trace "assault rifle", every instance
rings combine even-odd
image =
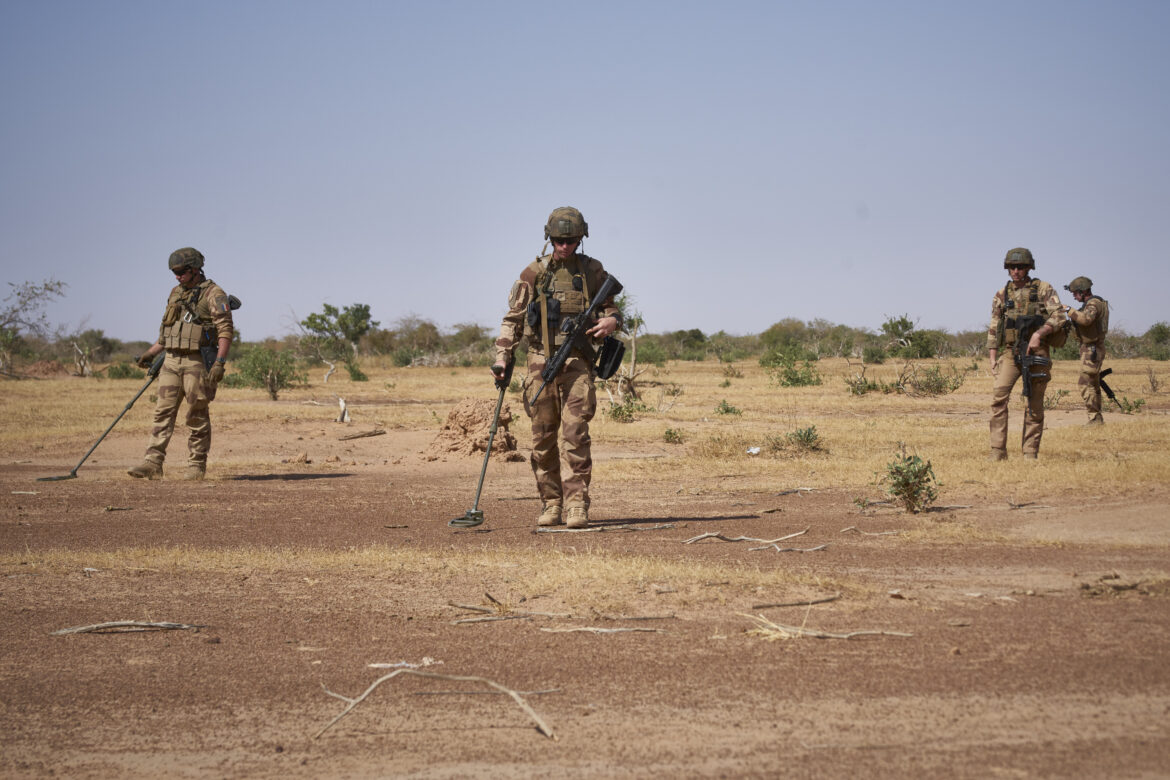
[[[1099,373],[1098,377],[1100,386],[1110,400],[1117,404],[1118,408],[1124,412],[1125,409],[1116,397],[1114,392],[1109,385],[1105,382],[1104,377],[1112,373],[1114,369],[1110,368]]]
[[[1013,358],[1020,371],[1023,381],[1022,396],[1030,401],[1033,392],[1032,381],[1037,380],[1045,380],[1049,379],[1048,369],[1052,362],[1050,358],[1044,356],[1028,354],[1028,344],[1032,335],[1044,324],[1045,318],[1040,315],[1018,316],[1015,321],[1017,334],[1015,344],[1013,348]]]
[[[563,342],[541,372],[542,384],[529,403],[534,405],[547,384],[557,376],[566,363],[577,340],[588,328],[599,306],[606,300],[622,291],[623,286],[613,275],[608,275],[586,310],[578,316],[561,320],[560,330],[567,336]]]

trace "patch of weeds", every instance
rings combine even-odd
[[[1063,398],[1069,394],[1069,391],[1065,389],[1060,389],[1046,395],[1044,401],[1043,406],[1045,410],[1051,410],[1056,409]]]
[[[1118,403],[1120,403],[1121,411],[1126,414],[1135,414],[1140,412],[1142,408],[1147,402],[1143,399],[1139,398],[1132,401],[1123,395]]]
[[[365,382],[369,380],[369,377],[360,368],[357,363],[352,361],[345,363],[345,367],[349,375],[351,381],[360,382]]]
[[[681,431],[671,428],[666,428],[663,438],[666,443],[677,444],[682,444],[684,441],[684,436]]]
[[[743,372],[730,363],[728,363],[723,366],[722,371],[723,375],[726,379],[730,379],[734,378],[738,379],[744,376]]]
[[[925,369],[920,369],[914,365],[909,371],[903,371],[904,381],[902,385],[907,395],[918,396],[935,396],[949,394],[958,390],[964,383],[966,376],[970,369],[960,370],[951,365],[946,373],[938,364]]]
[[[908,512],[918,513],[924,509],[938,497],[937,487],[943,486],[936,479],[930,462],[922,460],[921,456],[908,454],[904,443],[899,442],[899,450],[894,460],[887,464],[886,473],[879,481],[885,484],[887,493]]]
[[[725,388],[730,387],[731,384],[730,379],[724,379],[718,386],[721,388]]]
[[[873,380],[866,377],[866,366],[863,365],[860,372],[851,377],[844,377],[844,381],[852,395],[860,396],[870,392],[880,392],[886,394],[898,393],[902,392],[902,387],[897,383],[888,383],[883,381]]]
[[[618,422],[627,423],[634,422],[637,418],[638,413],[649,411],[649,407],[633,396],[627,396],[625,400],[620,403],[612,403],[608,412],[610,418]]]
[[[816,451],[821,449],[821,439],[819,434],[817,433],[815,424],[808,427],[797,429],[787,434],[786,438],[796,449],[807,452]]]
[[[520,381],[516,379],[512,379],[508,387],[508,392],[514,394],[520,394],[522,387]]]
[[[766,372],[772,381],[783,387],[817,386],[822,384],[822,378],[811,360],[806,359],[799,363],[796,358],[789,354],[780,354],[764,368]]]
[[[126,362],[122,362],[109,365],[104,373],[107,379],[143,379],[146,375],[145,371],[130,363]]]
[[[716,414],[725,415],[733,415],[735,416],[742,415],[742,410],[728,403],[726,399],[722,399],[714,410]]]

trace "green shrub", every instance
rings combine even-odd
[[[903,389],[908,395],[917,396],[936,396],[952,393],[959,389],[963,384],[969,369],[960,370],[951,365],[945,373],[940,366],[936,364],[924,369],[920,369],[916,366],[904,373]]]
[[[791,352],[785,353],[772,352],[761,358],[760,362],[771,380],[782,387],[814,386],[822,384],[822,378],[810,359],[805,359],[801,365],[797,365],[797,359]]]
[[[918,455],[907,455],[904,443],[899,443],[899,450],[894,460],[886,465],[886,473],[880,481],[886,485],[887,493],[908,512],[920,512],[937,498],[938,493],[936,488],[942,486],[936,479],[930,462],[922,460]]]
[[[106,378],[111,379],[144,379],[147,373],[132,363],[124,362],[111,364],[107,368],[105,374]]]
[[[416,357],[420,357],[422,353],[420,350],[410,347],[403,346],[395,349],[392,354],[392,361],[396,367],[407,367],[411,365]]]
[[[882,364],[886,357],[885,351],[881,346],[873,345],[868,345],[863,348],[862,358],[864,363],[877,364]]]
[[[725,415],[742,415],[742,410],[728,403],[726,399],[722,399],[714,410],[716,414]]]
[[[345,367],[349,375],[351,381],[358,382],[364,382],[369,381],[369,377],[363,372],[355,361],[350,361],[345,363]]]
[[[647,406],[638,399],[631,395],[626,397],[625,400],[620,403],[611,404],[608,412],[610,417],[617,422],[621,422],[625,423],[634,422],[638,413],[649,411],[649,407]]]
[[[813,425],[806,428],[798,429],[787,434],[785,439],[797,449],[803,451],[815,451],[821,449],[821,440],[819,435],[816,430],[816,426]]]
[[[684,440],[682,432],[672,428],[667,428],[664,433],[664,440],[666,443],[677,444],[682,444]]]
[[[265,389],[273,400],[277,400],[279,391],[297,385],[307,383],[307,375],[298,371],[295,357],[289,352],[276,350],[266,347],[259,347],[248,351],[241,359],[232,362],[238,372],[232,376],[240,376],[243,386]]]

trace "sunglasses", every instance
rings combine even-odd
[[[177,277],[184,275],[192,269],[189,267],[186,266],[173,269],[173,274]]]
[[[571,245],[579,242],[580,238],[553,238],[551,242],[555,245]]]

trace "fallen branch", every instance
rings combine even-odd
[[[1053,506],[1036,504],[1033,502],[1015,503],[1009,500],[1008,503],[1010,511],[1023,508],[1031,508],[1035,509],[1044,508],[1056,508]]]
[[[753,605],[751,609],[760,609],[790,607],[807,606],[831,602],[841,598],[841,594],[838,593],[831,596],[813,600],[778,603],[772,603]]]
[[[141,632],[152,630],[180,630],[206,628],[208,626],[202,625],[165,622],[125,621],[112,621],[99,624],[67,628],[52,632],[51,635],[62,635],[82,633],[118,633]]]
[[[903,532],[899,531],[873,532],[863,531],[855,526],[851,526],[840,531],[840,533],[854,532],[863,535],[874,536],[897,535]]]
[[[574,533],[620,531],[650,531],[657,530],[672,529],[677,526],[673,523],[661,524],[650,527],[641,527],[627,524],[612,526],[592,526],[584,528],[575,528],[539,527],[532,532],[537,533]]]
[[[801,487],[797,487],[799,488],[790,489],[778,492],[774,495],[781,496],[795,494],[801,495],[805,492],[812,492],[815,490],[813,488]]]
[[[525,701],[518,692],[483,677],[448,675],[403,668],[398,669],[377,679],[358,698],[351,698],[333,692],[323,686],[323,690],[329,695],[347,702],[347,707],[313,736],[315,740],[350,712],[370,695],[380,684],[401,674],[410,674],[423,677],[453,681],[462,681],[483,683],[500,692],[508,694],[535,722],[538,730],[551,739],[556,739],[554,733]]]
[[[790,626],[773,623],[762,616],[747,615],[740,613],[743,617],[749,618],[757,623],[757,627],[747,632],[758,635],[769,641],[781,639],[795,639],[804,636],[821,639],[850,639],[860,636],[872,635],[906,637],[912,637],[914,634],[877,630],[862,630],[844,633],[833,633],[802,627]]]
[[[422,691],[414,692],[413,695],[420,696],[455,695],[500,695],[508,692],[491,690],[485,691],[469,691],[449,690],[447,691]],[[561,692],[562,689],[549,689],[530,691],[517,691],[518,694],[525,696],[531,696],[542,695]]]
[[[475,623],[479,623],[519,619],[530,619],[530,615],[520,614],[512,615],[499,615],[474,618],[465,618],[452,621],[452,625]]]
[[[338,437],[338,441],[344,441],[367,437],[371,437],[385,434],[386,430],[379,428],[377,428],[370,431],[356,433]]]
[[[769,547],[779,553],[788,552],[810,552],[822,550],[826,548],[828,544],[824,544],[810,548],[782,548],[774,544],[770,544],[757,547],[749,548],[749,551],[755,551],[768,549]]]
[[[557,633],[581,632],[601,634],[609,634],[631,632],[642,632],[667,633],[664,629],[636,627],[623,627],[613,628],[591,627],[570,627],[568,628],[540,628],[542,632]]]
[[[691,544],[705,539],[712,538],[728,542],[737,542],[741,541],[754,542],[758,542],[767,545],[775,545],[777,542],[793,538],[807,533],[809,529],[807,528],[802,531],[797,532],[781,537],[769,540],[744,536],[734,537],[728,537],[719,532],[709,532],[691,538],[682,542],[684,544]]]
[[[448,606],[450,606],[465,610],[490,614],[502,614],[528,617],[537,616],[542,617],[565,618],[570,618],[572,614],[566,613],[551,613],[528,611],[523,611],[512,609],[494,599],[491,595],[484,593],[488,598],[498,605],[497,607],[486,607],[475,605],[468,605],[448,602]]]

